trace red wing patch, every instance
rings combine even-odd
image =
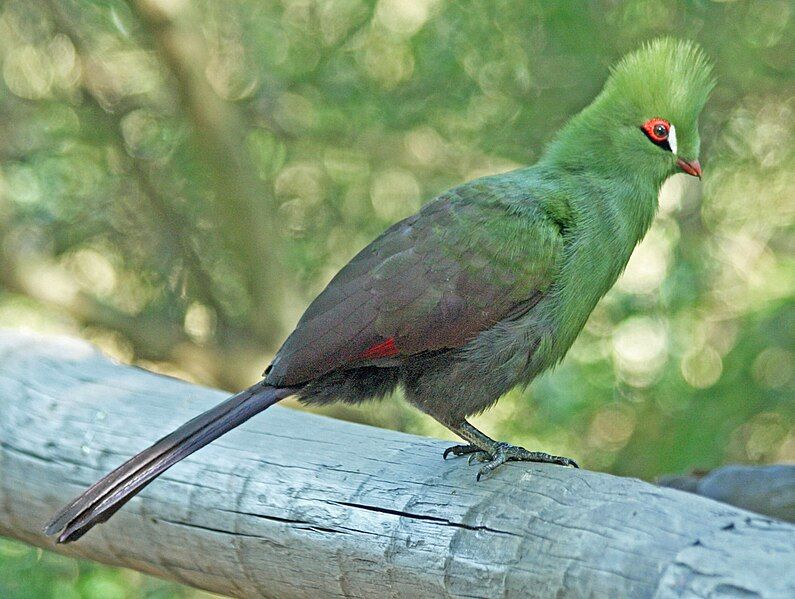
[[[394,337],[390,337],[383,342],[375,345],[363,352],[359,357],[366,360],[390,357],[397,355],[399,353],[395,345]]]

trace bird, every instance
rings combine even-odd
[[[286,397],[295,396],[307,406],[339,401],[353,404],[386,396],[400,387],[407,401],[458,435],[465,443],[446,448],[443,457],[468,455],[481,463],[477,479],[487,476],[506,461],[530,461],[576,467],[574,460],[493,440],[467,420],[488,408],[513,387],[524,386],[562,360],[600,299],[614,284],[655,217],[660,189],[665,180],[679,171],[700,178],[698,119],[715,84],[710,61],[695,42],[665,37],[649,41],[614,64],[600,93],[555,134],[534,165],[469,181],[438,195],[412,216],[394,224],[350,260],[311,303],[257,383],[197,416],[115,469],[59,511],[43,529],[60,543],[77,540],[95,525],[108,519],[136,494],[174,464]]]

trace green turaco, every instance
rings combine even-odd
[[[107,519],[142,488],[175,463],[287,396],[295,395],[308,405],[340,401],[354,403],[385,395],[401,386],[408,401],[459,435],[467,444],[449,448],[444,456],[469,454],[482,462],[478,477],[513,459],[577,466],[572,460],[495,441],[468,423],[467,418],[490,407],[511,388],[528,383],[563,358],[600,298],[611,288],[654,218],[663,181],[680,170],[700,178],[698,118],[713,84],[710,66],[699,48],[688,42],[660,38],[625,57],[614,67],[600,95],[562,128],[535,165],[465,183],[437,196],[415,215],[396,223],[356,255],[313,301],[264,373],[264,379],[187,423],[113,471],[57,514],[45,530],[63,542],[75,540],[97,523]]]

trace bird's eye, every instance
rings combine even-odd
[[[644,123],[641,129],[651,142],[668,151],[673,151],[669,139],[671,128],[672,128],[669,122],[661,118],[653,118]]]

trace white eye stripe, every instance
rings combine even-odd
[[[677,154],[677,141],[675,128],[673,124],[671,124],[667,140],[673,154]]]

